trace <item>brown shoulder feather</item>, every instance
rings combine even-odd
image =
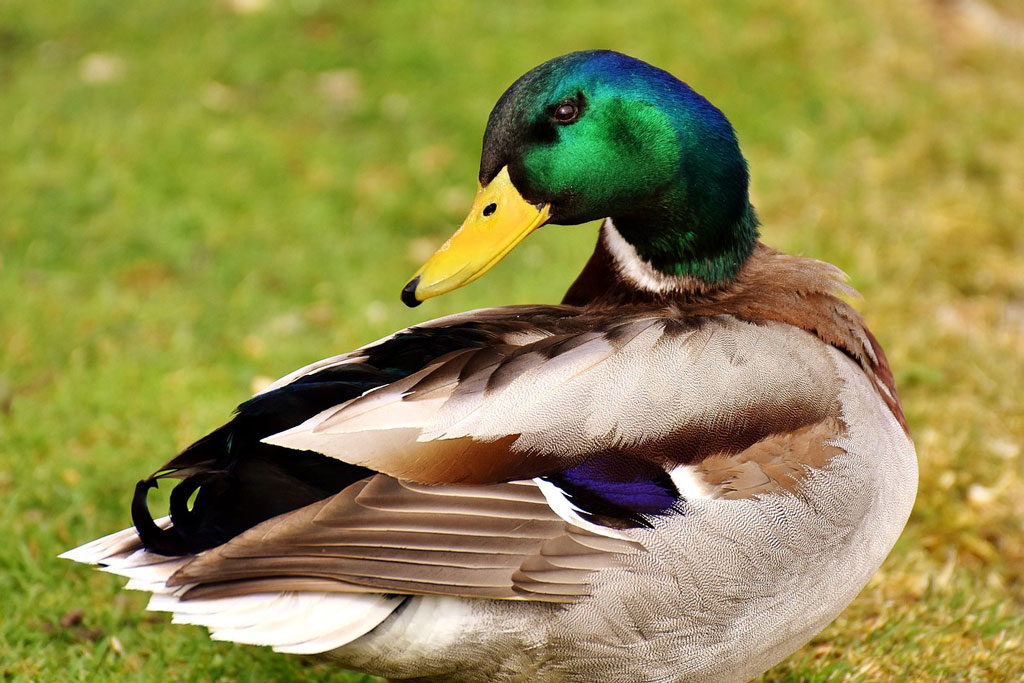
[[[603,239],[599,239],[594,253],[563,299],[564,304],[594,308],[619,307],[626,305],[654,305],[675,308],[682,317],[718,315],[731,315],[747,321],[775,321],[791,325],[807,331],[855,360],[873,382],[881,397],[905,431],[909,432],[899,400],[894,379],[883,350],[857,311],[837,294],[856,296],[856,291],[846,283],[847,277],[838,267],[821,261],[784,254],[760,243],[733,281],[715,287],[690,279],[679,291],[654,293],[640,289],[621,277]]]

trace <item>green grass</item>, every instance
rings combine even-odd
[[[556,301],[592,249],[594,227],[544,229],[479,282],[410,312],[397,301],[404,280],[461,219],[474,190],[480,135],[491,105],[511,80],[542,60],[573,49],[610,46],[668,68],[713,100],[733,120],[751,166],[754,196],[769,244],[838,263],[866,297],[860,307],[889,353],[919,450],[922,488],[907,530],[883,569],[853,605],[820,636],[765,676],[768,681],[885,680],[1018,680],[1024,673],[1024,416],[1020,387],[1024,373],[1024,49],[927,2],[781,3],[774,9],[754,0],[636,3],[566,0],[560,3],[338,3],[274,0],[247,14],[233,2],[124,3],[101,0],[52,3],[11,0],[0,4],[0,530],[0,676],[7,680],[332,680],[331,669],[260,649],[210,642],[204,632],[143,611],[144,596],[119,592],[120,580],[56,559],[57,552],[128,524],[128,496],[135,481],[224,418],[261,381],[428,317],[485,305]],[[1014,24],[1021,12],[1009,1],[994,3]]]

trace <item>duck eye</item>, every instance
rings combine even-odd
[[[573,123],[579,117],[579,108],[576,102],[572,100],[568,100],[559,104],[555,110],[553,116],[556,121],[563,124]]]

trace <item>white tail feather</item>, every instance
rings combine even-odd
[[[277,651],[298,654],[314,654],[335,649],[367,633],[387,618],[405,598],[365,593],[356,594],[313,592],[264,593],[223,598],[182,600],[181,596],[193,585],[168,587],[165,582],[179,569],[191,560],[193,556],[169,557],[144,550],[135,528],[128,528],[65,552],[59,557],[87,564],[100,565],[102,571],[129,578],[126,589],[147,591],[153,594],[147,610],[173,612],[172,623],[201,625],[210,629],[212,638],[248,644],[272,646]],[[171,524],[168,517],[156,521],[163,529]]]
[[[58,557],[85,564],[107,564],[111,560],[126,557],[142,547],[137,533],[134,527],[130,527],[108,535],[62,553]],[[166,528],[170,526],[170,517],[164,517],[155,521],[160,528]]]
[[[311,654],[328,651],[360,637],[381,623],[404,599],[382,595],[309,592],[286,592],[247,595],[227,598],[184,600],[164,595],[155,595],[147,609],[174,612],[173,622],[206,626],[214,639],[271,647],[278,651],[300,654]]]
[[[303,642],[286,645],[275,646],[275,651],[294,654],[313,654],[330,651],[342,646],[364,635],[379,625],[400,605],[404,598],[400,597],[365,594],[360,595],[354,594],[335,594],[330,597],[335,599],[341,597],[351,600],[358,598],[375,601],[376,604],[358,604],[358,609],[350,609],[350,620],[331,631],[324,632]],[[338,609],[349,606],[337,604],[331,608]]]

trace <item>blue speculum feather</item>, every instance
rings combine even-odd
[[[675,504],[676,497],[673,492],[668,491],[662,483],[650,480],[637,473],[633,473],[621,480],[611,479],[609,473],[603,471],[589,463],[585,463],[564,473],[564,481],[570,485],[585,488],[595,495],[612,504],[630,509],[635,512],[649,514],[661,512]]]
[[[601,520],[617,520],[628,525],[649,526],[648,516],[665,514],[677,510],[681,501],[679,493],[668,474],[659,466],[653,463],[624,457],[618,453],[608,453],[595,456],[570,469],[545,478],[560,488],[574,505],[581,509],[585,517]]]

